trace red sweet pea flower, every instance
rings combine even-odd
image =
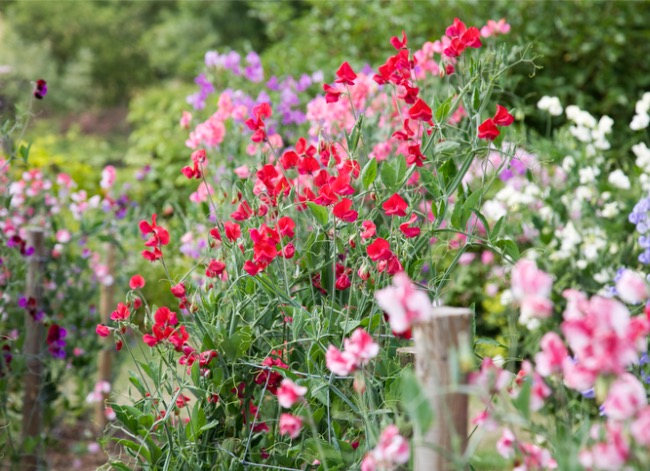
[[[417,219],[417,215],[413,214],[407,223],[404,223],[399,226],[400,230],[405,236],[406,238],[410,238],[419,236],[421,231],[419,227],[410,227],[410,225],[414,223]]]
[[[406,158],[406,162],[410,165],[414,165],[418,167],[422,167],[423,163],[426,158],[424,154],[422,154],[420,144],[412,145],[408,147],[408,154]]]
[[[153,247],[153,251],[144,250],[142,254],[144,258],[150,261],[154,261],[162,257],[162,253],[160,247],[168,244],[171,239],[167,230],[157,225],[156,220],[157,214],[152,214],[152,224],[150,224],[145,220],[143,220],[138,224],[142,235],[153,234],[145,243],[145,246],[149,247]]]
[[[386,213],[386,215],[395,216],[406,216],[406,209],[408,208],[408,204],[396,193],[383,203],[382,207]]]
[[[401,48],[406,48],[408,40],[405,32],[403,29],[402,33],[402,37],[401,42],[398,37],[394,36],[391,38],[390,42],[393,47],[398,50],[403,49]]]
[[[224,223],[224,227],[226,236],[229,240],[233,242],[238,239],[241,235],[241,227],[237,224],[228,221]]]
[[[349,85],[354,85],[354,81],[357,77],[356,73],[353,70],[347,61],[345,61],[336,72],[337,80],[336,78],[335,82]]]
[[[457,37],[462,35],[466,30],[466,25],[462,21],[457,18],[455,18],[451,26],[448,27],[445,32],[445,35],[451,38]]]
[[[298,154],[294,151],[285,151],[280,158],[280,162],[284,170],[286,170],[297,166],[299,158]]]
[[[344,290],[350,287],[351,286],[351,282],[349,277],[347,274],[343,274],[339,276],[338,276],[335,283],[335,289],[340,290]]]
[[[367,252],[370,259],[374,261],[383,260],[389,260],[394,254],[390,249],[388,241],[382,238],[378,238],[370,244],[367,248]]]
[[[206,276],[211,277],[216,277],[221,276],[224,272],[226,267],[225,263],[224,263],[214,259],[210,261],[206,270]]]
[[[186,292],[184,284],[181,282],[171,288],[171,292],[175,298],[182,298],[185,296]]]
[[[96,332],[99,336],[104,337],[108,337],[106,336],[110,335],[110,329],[106,326],[102,324],[98,324],[96,328]]]
[[[282,250],[281,254],[279,255],[286,259],[292,259],[295,253],[295,248],[293,244],[294,243],[289,242]]]
[[[465,47],[477,48],[481,47],[482,44],[480,40],[480,31],[475,27],[470,27],[460,38],[460,40]]]
[[[249,275],[254,276],[261,271],[262,271],[262,269],[259,265],[252,261],[246,261],[243,267],[243,268]]]
[[[279,219],[277,223],[277,228],[278,232],[282,237],[287,236],[291,238],[296,234],[294,230],[296,225],[292,218],[288,217],[289,216],[284,216]]]
[[[239,221],[244,221],[248,219],[252,216],[253,212],[251,208],[245,200],[241,202],[236,211],[231,214],[232,219]]]
[[[125,321],[129,319],[130,313],[129,308],[124,304],[120,302],[118,305],[116,310],[112,312],[111,317],[112,320],[117,321]]]
[[[423,100],[418,98],[414,105],[410,108],[408,112],[411,119],[423,121],[431,124],[432,116],[432,110]]]
[[[413,87],[405,82],[401,84],[402,90],[398,94],[398,98],[404,100],[408,104],[414,104],[418,98],[419,88]]]
[[[351,209],[353,204],[352,200],[345,198],[340,201],[339,203],[334,206],[333,211],[334,216],[346,222],[351,222],[355,221],[358,217],[358,212]]]
[[[263,103],[254,107],[252,111],[253,117],[247,120],[244,124],[255,133],[251,138],[252,141],[258,143],[264,141],[267,137],[264,120],[272,115],[272,110],[269,103]]]
[[[507,126],[511,125],[514,121],[514,117],[510,114],[506,108],[500,105],[497,105],[497,110],[495,115],[492,119],[495,124],[499,126]]]
[[[325,98],[327,103],[331,103],[338,102],[339,98],[342,93],[342,91],[338,89],[327,84],[323,84],[323,90],[324,90],[326,94]]]
[[[482,123],[478,128],[478,137],[481,139],[493,140],[499,136],[500,132],[497,128],[493,120],[494,119],[489,118]]]
[[[130,279],[129,285],[132,290],[143,288],[145,285],[145,281],[144,279],[141,275],[137,274]]]

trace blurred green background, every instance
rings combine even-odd
[[[650,63],[647,59],[647,45],[650,41],[650,2],[593,2],[471,1],[467,2],[405,1],[254,1],[57,1],[5,1],[0,4],[0,112],[6,117],[22,111],[31,92],[30,80],[46,78],[51,92],[36,108],[37,124],[31,129],[36,164],[74,164],[73,172],[90,174],[89,186],[98,183],[100,166],[110,163],[123,168],[156,159],[179,165],[186,160],[185,132],[177,126],[181,111],[189,108],[184,99],[197,88],[193,83],[207,50],[248,52],[254,50],[262,55],[266,78],[272,75],[299,75],[321,70],[330,78],[344,59],[357,67],[366,63],[377,67],[391,52],[389,38],[405,29],[414,48],[439,38],[455,16],[479,28],[489,19],[506,18],[513,30],[502,39],[509,44],[533,43],[541,68],[533,79],[524,71],[510,85],[503,100],[528,113],[543,94],[559,96],[563,104],[576,104],[597,116],[607,114],[616,120],[613,145],[627,141],[630,108],[643,92],[650,89]],[[547,122],[537,122],[527,113],[527,123],[543,132]]]

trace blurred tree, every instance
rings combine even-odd
[[[36,1],[22,2],[13,0],[0,3],[0,13],[4,27],[0,32],[3,37],[0,43],[0,64],[12,66],[12,79],[23,82],[42,76],[48,80],[52,89],[66,92],[68,96],[64,100],[50,99],[53,103],[71,108],[79,106],[127,104],[134,91],[170,78],[191,78],[206,49],[235,45],[262,48],[264,44],[264,30],[259,20],[248,14],[248,5],[244,2],[183,1],[179,0],[131,2],[111,1]]]

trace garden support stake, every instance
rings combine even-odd
[[[461,371],[459,354],[463,342],[469,342],[471,338],[472,311],[465,308],[433,307],[433,315],[431,319],[414,327],[415,355],[415,368],[416,374],[423,387],[423,392],[431,404],[434,415],[434,423],[420,440],[416,440],[414,462],[414,471],[449,471],[453,470],[452,457],[463,454],[467,440],[468,406],[468,395],[456,392],[457,387],[466,383],[466,375]]]
[[[23,427],[22,470],[28,471],[44,469],[42,436],[44,399],[43,394],[43,368],[42,347],[45,342],[44,329],[42,322],[38,321],[36,315],[42,309],[43,293],[42,279],[45,267],[44,230],[36,228],[28,229],[27,238],[27,246],[32,247],[34,251],[28,260],[26,291],[25,295],[27,299],[35,299],[34,307],[25,311],[25,330],[24,355],[26,363],[25,384],[23,400]]]
[[[110,384],[112,381],[112,360],[114,344],[113,338],[110,336],[100,340],[104,348],[99,352],[98,365],[98,382],[106,381]],[[110,324],[110,320],[111,314],[115,306],[114,301],[114,282],[108,285],[102,284],[100,290],[100,296],[99,311],[101,322],[105,325]],[[101,431],[107,426],[107,421],[105,413],[106,401],[110,393],[103,392],[102,395],[102,400],[97,402],[95,406],[95,421],[99,430]],[[115,264],[115,246],[111,243],[105,244],[105,261],[108,271],[108,275],[114,278]]]

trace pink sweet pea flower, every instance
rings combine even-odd
[[[302,426],[302,418],[286,413],[282,413],[280,417],[279,423],[280,433],[282,435],[289,435],[293,440],[299,436]]]
[[[379,345],[373,341],[372,337],[367,332],[361,328],[357,328],[349,339],[344,339],[344,348],[345,352],[351,355],[356,361],[360,365],[366,364],[371,359],[377,356],[379,352]]]
[[[360,233],[360,237],[364,239],[367,239],[373,237],[376,233],[376,226],[372,221],[366,220],[362,222],[362,226],[364,229],[364,231]]]
[[[614,382],[603,405],[605,414],[611,419],[622,421],[633,417],[643,408],[647,405],[647,398],[644,386],[635,376],[629,373],[625,373]]]
[[[528,260],[521,260],[512,268],[512,294],[515,299],[520,300],[529,297],[536,297],[547,298],[550,296],[553,282],[552,277],[548,274],[538,269],[534,261]]]
[[[540,344],[542,351],[535,355],[536,370],[541,376],[546,377],[554,373],[561,373],[564,362],[568,360],[568,353],[567,349],[559,335],[554,332],[548,332],[541,340]]]
[[[510,429],[507,428],[503,430],[501,438],[497,441],[496,446],[498,453],[506,459],[510,459],[514,457],[515,453],[515,447],[516,439],[513,433]]]
[[[621,299],[628,304],[637,304],[648,299],[649,293],[647,284],[643,276],[638,273],[631,270],[624,270],[620,278],[616,283],[616,289]]]
[[[632,435],[638,444],[644,446],[650,446],[650,406],[646,406],[639,412],[636,419],[631,426],[631,431]]]
[[[343,353],[333,345],[330,345],[326,353],[326,366],[333,373],[339,376],[348,376],[356,367],[355,359],[351,355]]]
[[[412,326],[415,323],[427,320],[432,314],[432,305],[427,295],[422,291],[418,290],[405,273],[401,272],[394,276],[393,281],[393,285],[376,292],[375,297],[379,306],[387,313],[392,331],[398,334],[408,331]]]
[[[376,460],[380,465],[386,467],[398,464],[403,464],[409,462],[410,452],[410,448],[407,440],[399,434],[397,426],[391,424],[382,431],[378,444],[372,452]]]
[[[306,387],[299,386],[289,379],[284,379],[281,384],[277,391],[277,395],[279,404],[284,408],[291,408],[300,398],[304,396],[307,391]]]

